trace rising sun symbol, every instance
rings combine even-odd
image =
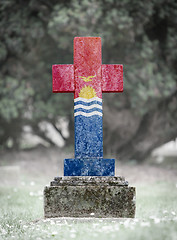
[[[84,86],[81,90],[79,94],[79,97],[89,99],[95,97],[96,97],[96,93],[95,89],[94,89],[90,86]]]

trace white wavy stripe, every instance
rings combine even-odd
[[[97,108],[102,109],[102,106],[98,104],[94,104],[90,106],[86,106],[81,104],[77,104],[79,105],[74,106],[74,109],[77,109],[82,108],[88,110],[93,108]]]
[[[79,97],[77,98],[75,98],[74,101],[75,102],[81,101],[89,103],[89,102],[96,101],[102,102],[102,99],[97,97],[95,97],[88,99],[83,98]]]
[[[75,117],[79,115],[86,116],[84,117],[89,117],[95,115],[103,116],[101,115],[104,115],[100,112],[96,111],[90,112],[92,113],[87,113],[81,111],[74,113],[74,115]]]

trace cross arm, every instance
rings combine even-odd
[[[105,92],[122,92],[123,90],[123,65],[117,64],[106,64],[108,65],[103,64],[102,67],[102,91]]]
[[[74,66],[71,64],[67,64],[65,65],[53,65],[52,68],[53,87],[53,92],[64,92],[74,92],[75,89],[74,84]]]

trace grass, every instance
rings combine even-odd
[[[166,166],[162,168],[145,165],[118,164],[118,174],[122,175],[126,174],[126,180],[130,181],[131,185],[136,187],[136,219],[130,219],[86,219],[49,219],[45,220],[43,217],[43,191],[44,187],[54,176],[61,175],[63,165],[62,160],[66,157],[66,153],[62,153],[58,150],[50,149],[38,151],[40,150],[16,153],[7,153],[0,158],[0,236],[0,240],[6,239],[25,240],[55,239],[60,240],[68,240],[72,239],[81,240],[96,240],[100,239],[110,240],[114,239],[129,240],[144,240],[148,239],[157,240],[177,240],[177,174]],[[8,169],[4,170],[3,166],[17,166],[20,168]],[[4,179],[6,184],[2,184]]]
[[[176,183],[168,182],[157,182],[152,184],[145,183],[137,185],[137,202],[136,218],[132,220],[132,219],[119,220],[114,219],[107,221],[103,219],[93,219],[90,221],[74,221],[71,219],[52,220],[54,219],[43,220],[43,185],[42,180],[39,184],[26,180],[26,182],[23,181],[18,188],[10,187],[0,187],[0,239],[33,239],[37,240],[42,239],[59,239],[63,240],[74,239],[80,240],[81,239],[87,240],[88,239],[140,239],[144,240],[148,239],[162,240],[166,239],[175,240],[177,239],[177,188]]]

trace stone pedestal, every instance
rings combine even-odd
[[[115,174],[115,159],[94,158],[86,158],[80,159],[74,158],[76,159],[65,159],[64,162],[64,176],[114,176]]]
[[[127,181],[125,181],[124,177],[115,177],[111,176],[105,177],[86,176],[74,177],[75,176],[69,177],[65,176],[63,177],[57,177],[51,182],[50,186],[46,186],[44,190],[44,213],[45,217],[49,218],[58,217],[87,217],[118,218],[133,218],[135,215],[135,187],[129,187]]]

